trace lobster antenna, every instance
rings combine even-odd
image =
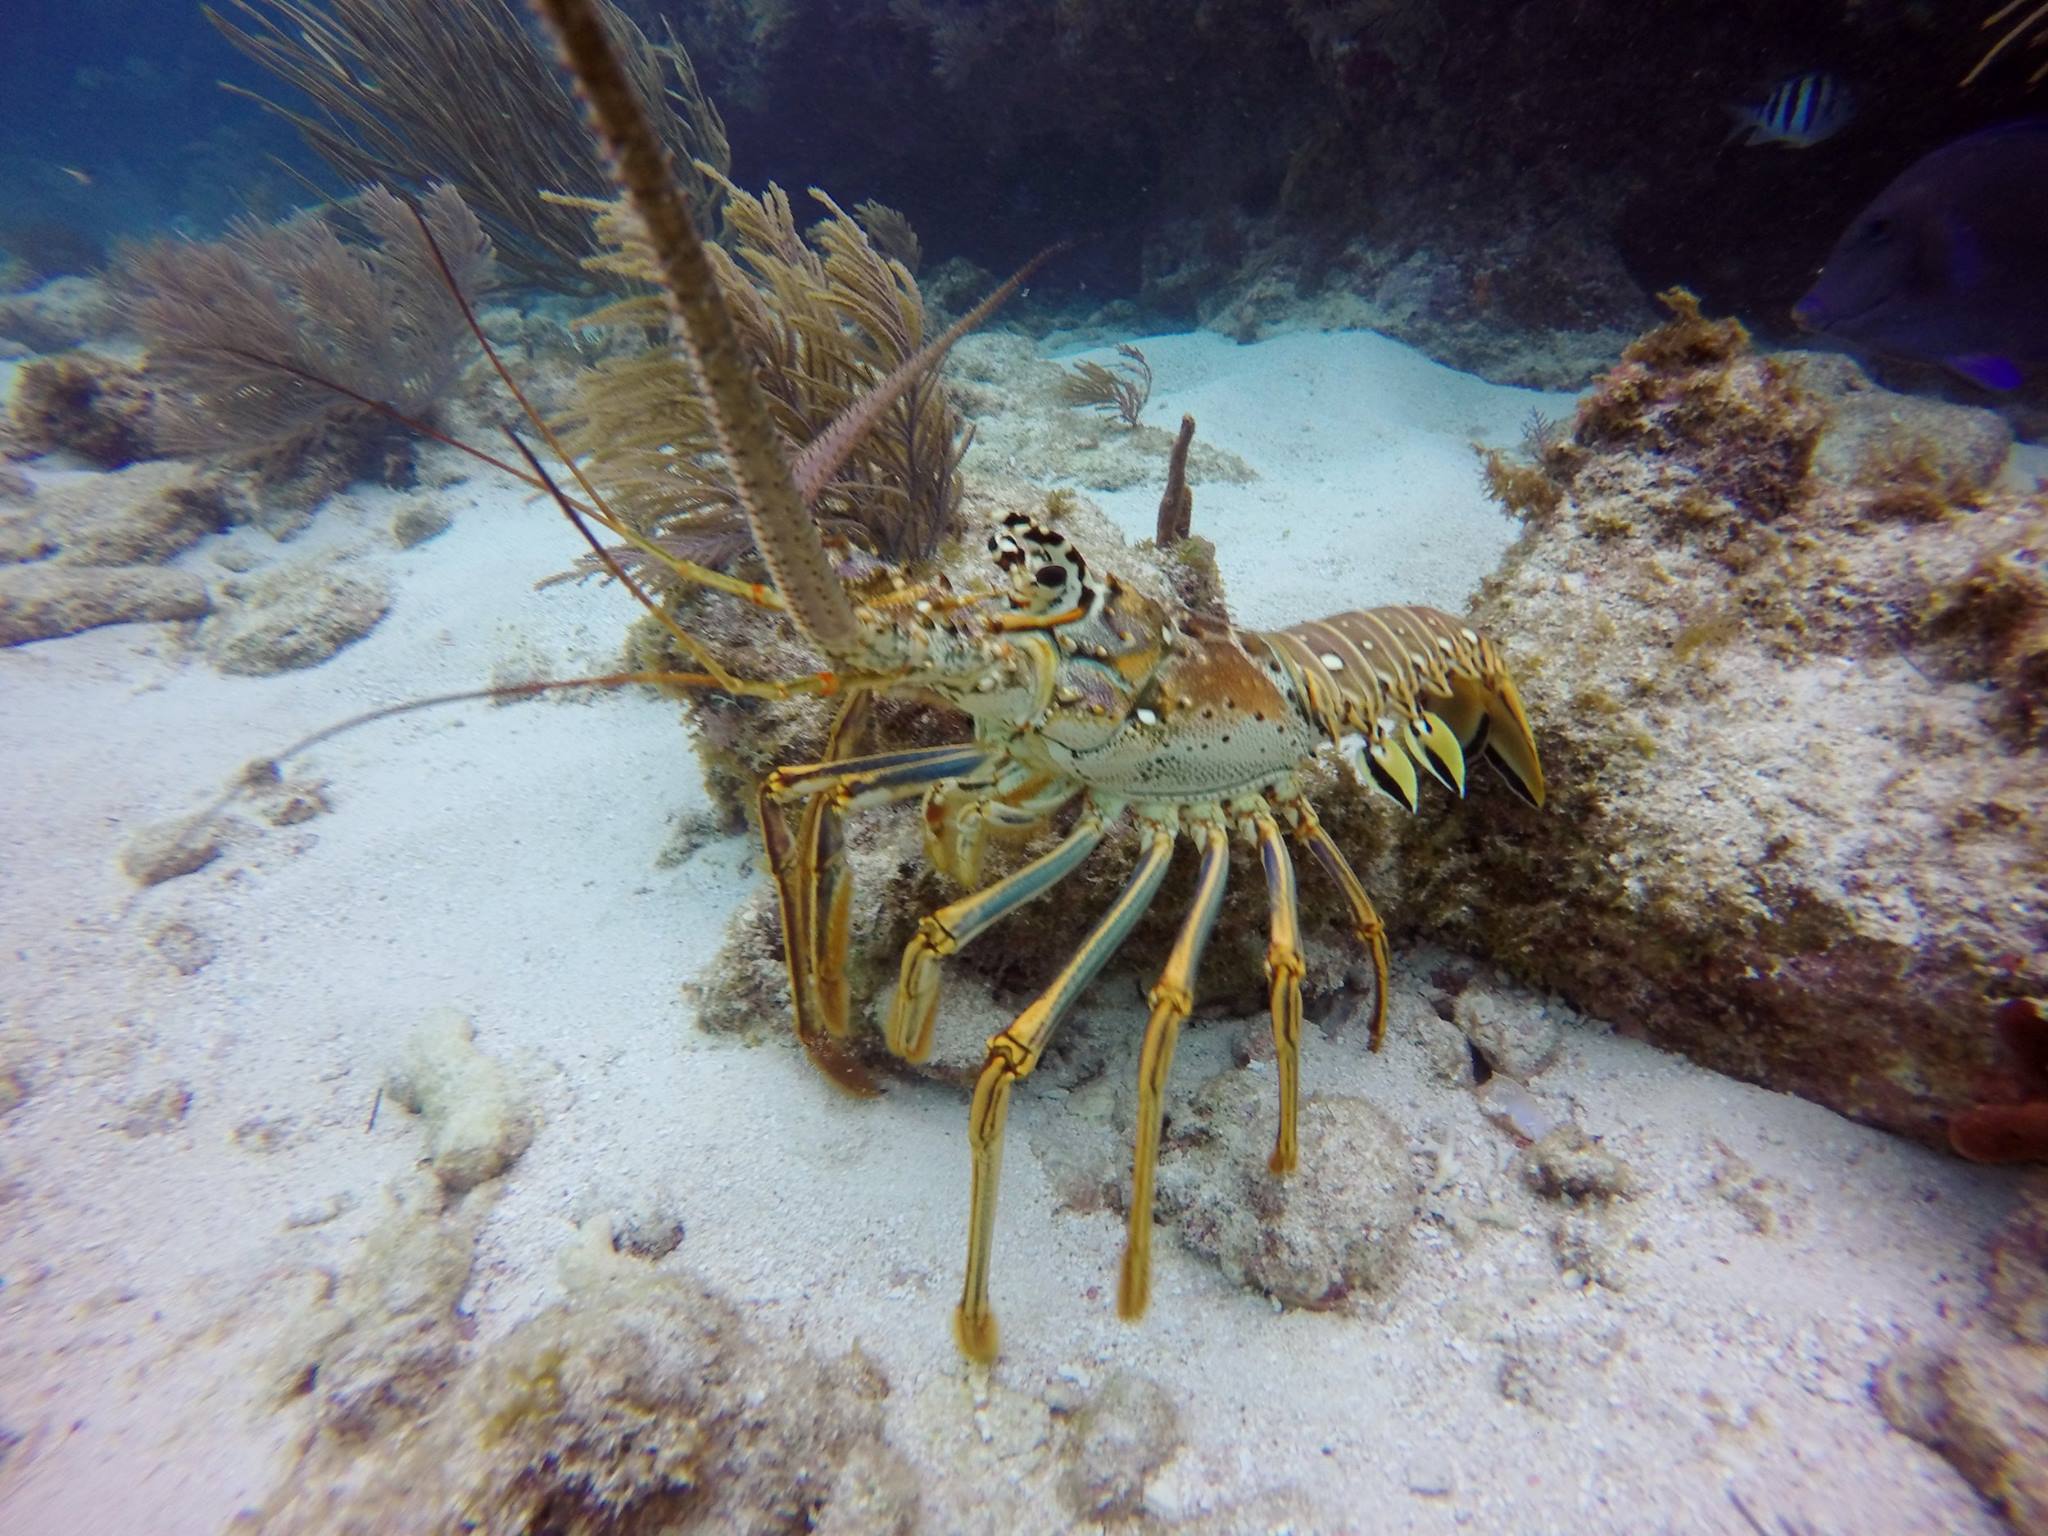
[[[625,588],[707,673],[717,687],[740,696],[781,698],[793,690],[784,682],[752,682],[729,673],[708,648],[661,605],[655,602],[590,530],[583,511],[557,485],[531,448],[506,424],[501,424],[505,433],[526,460],[533,474],[586,542],[605,571]],[[827,673],[817,680],[828,691],[837,684]]]
[[[577,81],[594,127],[609,151],[615,178],[643,223],[660,270],[679,338],[703,386],[712,423],[758,548],[796,624],[833,661],[852,660],[861,648],[863,630],[795,484],[778,437],[670,164],[615,54],[606,27],[589,0],[530,0],[558,43],[564,62]]]
[[[484,355],[535,431],[575,480],[607,530],[627,540],[641,552],[664,563],[677,577],[776,610],[783,606],[757,583],[749,583],[671,554],[639,536],[615,514],[534,405],[486,335],[421,207],[409,197],[403,199],[448,291]],[[610,555],[596,544],[579,514],[589,510],[576,507],[544,472],[536,458],[507,427],[507,432],[534,473],[526,475],[496,459],[460,443],[453,444],[548,493],[592,546],[604,567],[646,605],[647,600],[626,578]]]

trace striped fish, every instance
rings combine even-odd
[[[1839,77],[1826,71],[1809,71],[1789,77],[1774,87],[1761,104],[1737,104],[1729,108],[1737,123],[1730,142],[1739,138],[1749,146],[1777,143],[1792,148],[1811,148],[1836,134],[1853,118],[1855,107],[1850,91]]]

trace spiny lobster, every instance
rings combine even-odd
[[[998,1175],[1010,1093],[1038,1064],[1057,1025],[1154,900],[1183,834],[1200,853],[1194,898],[1154,987],[1141,1055],[1136,1156],[1118,1304],[1122,1317],[1141,1316],[1149,1295],[1152,1196],[1167,1075],[1205,945],[1221,906],[1233,836],[1256,848],[1269,890],[1268,979],[1281,1103],[1270,1168],[1281,1175],[1296,1167],[1303,963],[1290,839],[1308,850],[1339,888],[1377,977],[1370,1046],[1384,1038],[1388,961],[1385,930],[1360,882],[1304,797],[1297,772],[1330,743],[1360,776],[1414,812],[1423,770],[1462,795],[1469,761],[1484,755],[1527,800],[1541,806],[1545,789],[1530,724],[1498,649],[1455,617],[1423,606],[1378,607],[1269,631],[1244,630],[1149,597],[1090,565],[1062,534],[1013,515],[989,542],[1001,580],[985,593],[909,589],[858,604],[840,580],[808,508],[822,484],[883,408],[1023,279],[1018,277],[884,381],[795,459],[786,453],[743,353],[683,195],[590,0],[531,0],[559,45],[656,259],[678,343],[693,362],[772,592],[680,560],[610,516],[587,482],[584,507],[559,490],[530,452],[526,480],[550,490],[605,563],[705,670],[658,679],[764,698],[833,691],[846,697],[824,762],[772,770],[758,789],[760,823],[779,904],[797,1034],[819,1064],[850,1089],[868,1082],[851,1053],[846,971],[852,892],[841,839],[847,813],[921,797],[930,859],[972,893],[926,916],[908,945],[883,1034],[892,1053],[915,1062],[931,1051],[941,961],[1072,874],[1118,825],[1133,824],[1141,848],[1133,874],[1055,978],[989,1045],[972,1097],[970,1243],[954,1330],[963,1353],[985,1363],[998,1352],[989,1283]],[[681,577],[784,611],[830,669],[807,679],[735,678],[664,609],[651,602],[587,530],[587,516]],[[848,757],[870,698],[883,693],[945,700],[973,720],[970,742]],[[1047,852],[984,888],[979,881],[987,832],[1037,828],[1073,809],[1071,829]]]

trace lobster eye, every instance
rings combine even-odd
[[[1039,584],[1048,588],[1056,588],[1065,584],[1067,573],[1062,566],[1049,564],[1040,567],[1036,573],[1035,579]]]

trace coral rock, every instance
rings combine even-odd
[[[426,1121],[429,1146],[427,1160],[444,1190],[457,1195],[502,1175],[526,1149],[535,1131],[531,1113],[517,1096],[503,1067],[477,1049],[470,1020],[451,1009],[440,1009],[415,1030],[385,1087],[394,1099]]]
[[[1474,984],[1459,993],[1451,1006],[1454,1022],[1491,1067],[1525,1083],[1554,1062],[1562,1041],[1562,1026],[1549,1010],[1536,1011],[1519,1002],[1510,1002],[1492,988]]]
[[[1578,1204],[1626,1198],[1635,1192],[1635,1180],[1624,1162],[1573,1126],[1561,1126],[1524,1150],[1518,1159],[1522,1180],[1531,1190],[1546,1199]]]
[[[0,296],[0,334],[40,353],[57,353],[109,335],[116,325],[117,309],[99,280],[75,275],[55,277],[31,290]]]
[[[1893,1427],[1938,1450],[2005,1516],[2019,1536],[2048,1536],[2048,1347],[1995,1341],[1972,1333],[1952,1350],[1902,1352],[1881,1371],[1874,1389],[1878,1404]]]
[[[19,450],[30,455],[66,450],[101,468],[118,468],[154,454],[153,392],[134,369],[109,359],[82,352],[28,362],[18,373],[10,403],[10,425]]]
[[[125,872],[140,885],[151,886],[192,873],[212,863],[221,853],[220,823],[210,818],[203,820],[182,819],[149,825],[132,836],[123,850],[120,861]]]
[[[224,585],[222,608],[203,629],[201,639],[215,667],[230,674],[263,675],[317,665],[370,632],[388,611],[391,590],[382,576],[354,574],[323,560],[296,564]]]
[[[2048,915],[2038,875],[2048,864],[2048,763],[2035,659],[2048,634],[2038,552],[2048,545],[2048,501],[1997,494],[1980,479],[1995,432],[1941,439],[1907,411],[1899,442],[1866,441],[1848,460],[1892,469],[1845,480],[1815,465],[1837,406],[1800,361],[1754,356],[1741,333],[1674,294],[1675,321],[1639,342],[1583,403],[1570,437],[1542,446],[1541,466],[1560,493],[1553,511],[1537,513],[1475,605],[1473,621],[1502,642],[1523,682],[1553,795],[1542,812],[1511,805],[1484,784],[1443,816],[1407,824],[1373,878],[1395,927],[1418,927],[1706,1065],[1931,1141],[1968,1104],[1993,1049],[1982,1000],[2048,990]],[[1385,837],[1340,791],[1324,818],[1350,847]],[[1855,408],[1866,422],[1887,408],[1861,391]]]
[[[1216,1261],[1229,1277],[1292,1307],[1320,1310],[1341,1306],[1355,1294],[1378,1295],[1389,1291],[1405,1262],[1418,1192],[1404,1135],[1385,1113],[1361,1098],[1310,1095],[1300,1108],[1300,1167],[1284,1177],[1267,1171],[1277,1093],[1271,1077],[1239,1071],[1222,1074],[1195,1090],[1191,1111],[1174,1117],[1160,1160],[1159,1207],[1193,1250]]]
[[[79,567],[46,562],[28,566],[0,567],[0,645],[19,645],[113,624],[201,618],[212,606],[205,582],[191,573],[138,567]]]
[[[420,497],[407,500],[392,517],[391,538],[398,547],[409,549],[434,538],[447,530],[452,524],[452,518],[443,508],[427,498]]]
[[[162,564],[200,540],[241,520],[245,503],[224,478],[182,462],[155,461],[109,474],[77,477],[44,486],[34,498],[20,507],[0,510],[0,561],[24,562],[51,559],[64,564],[108,567]]]

